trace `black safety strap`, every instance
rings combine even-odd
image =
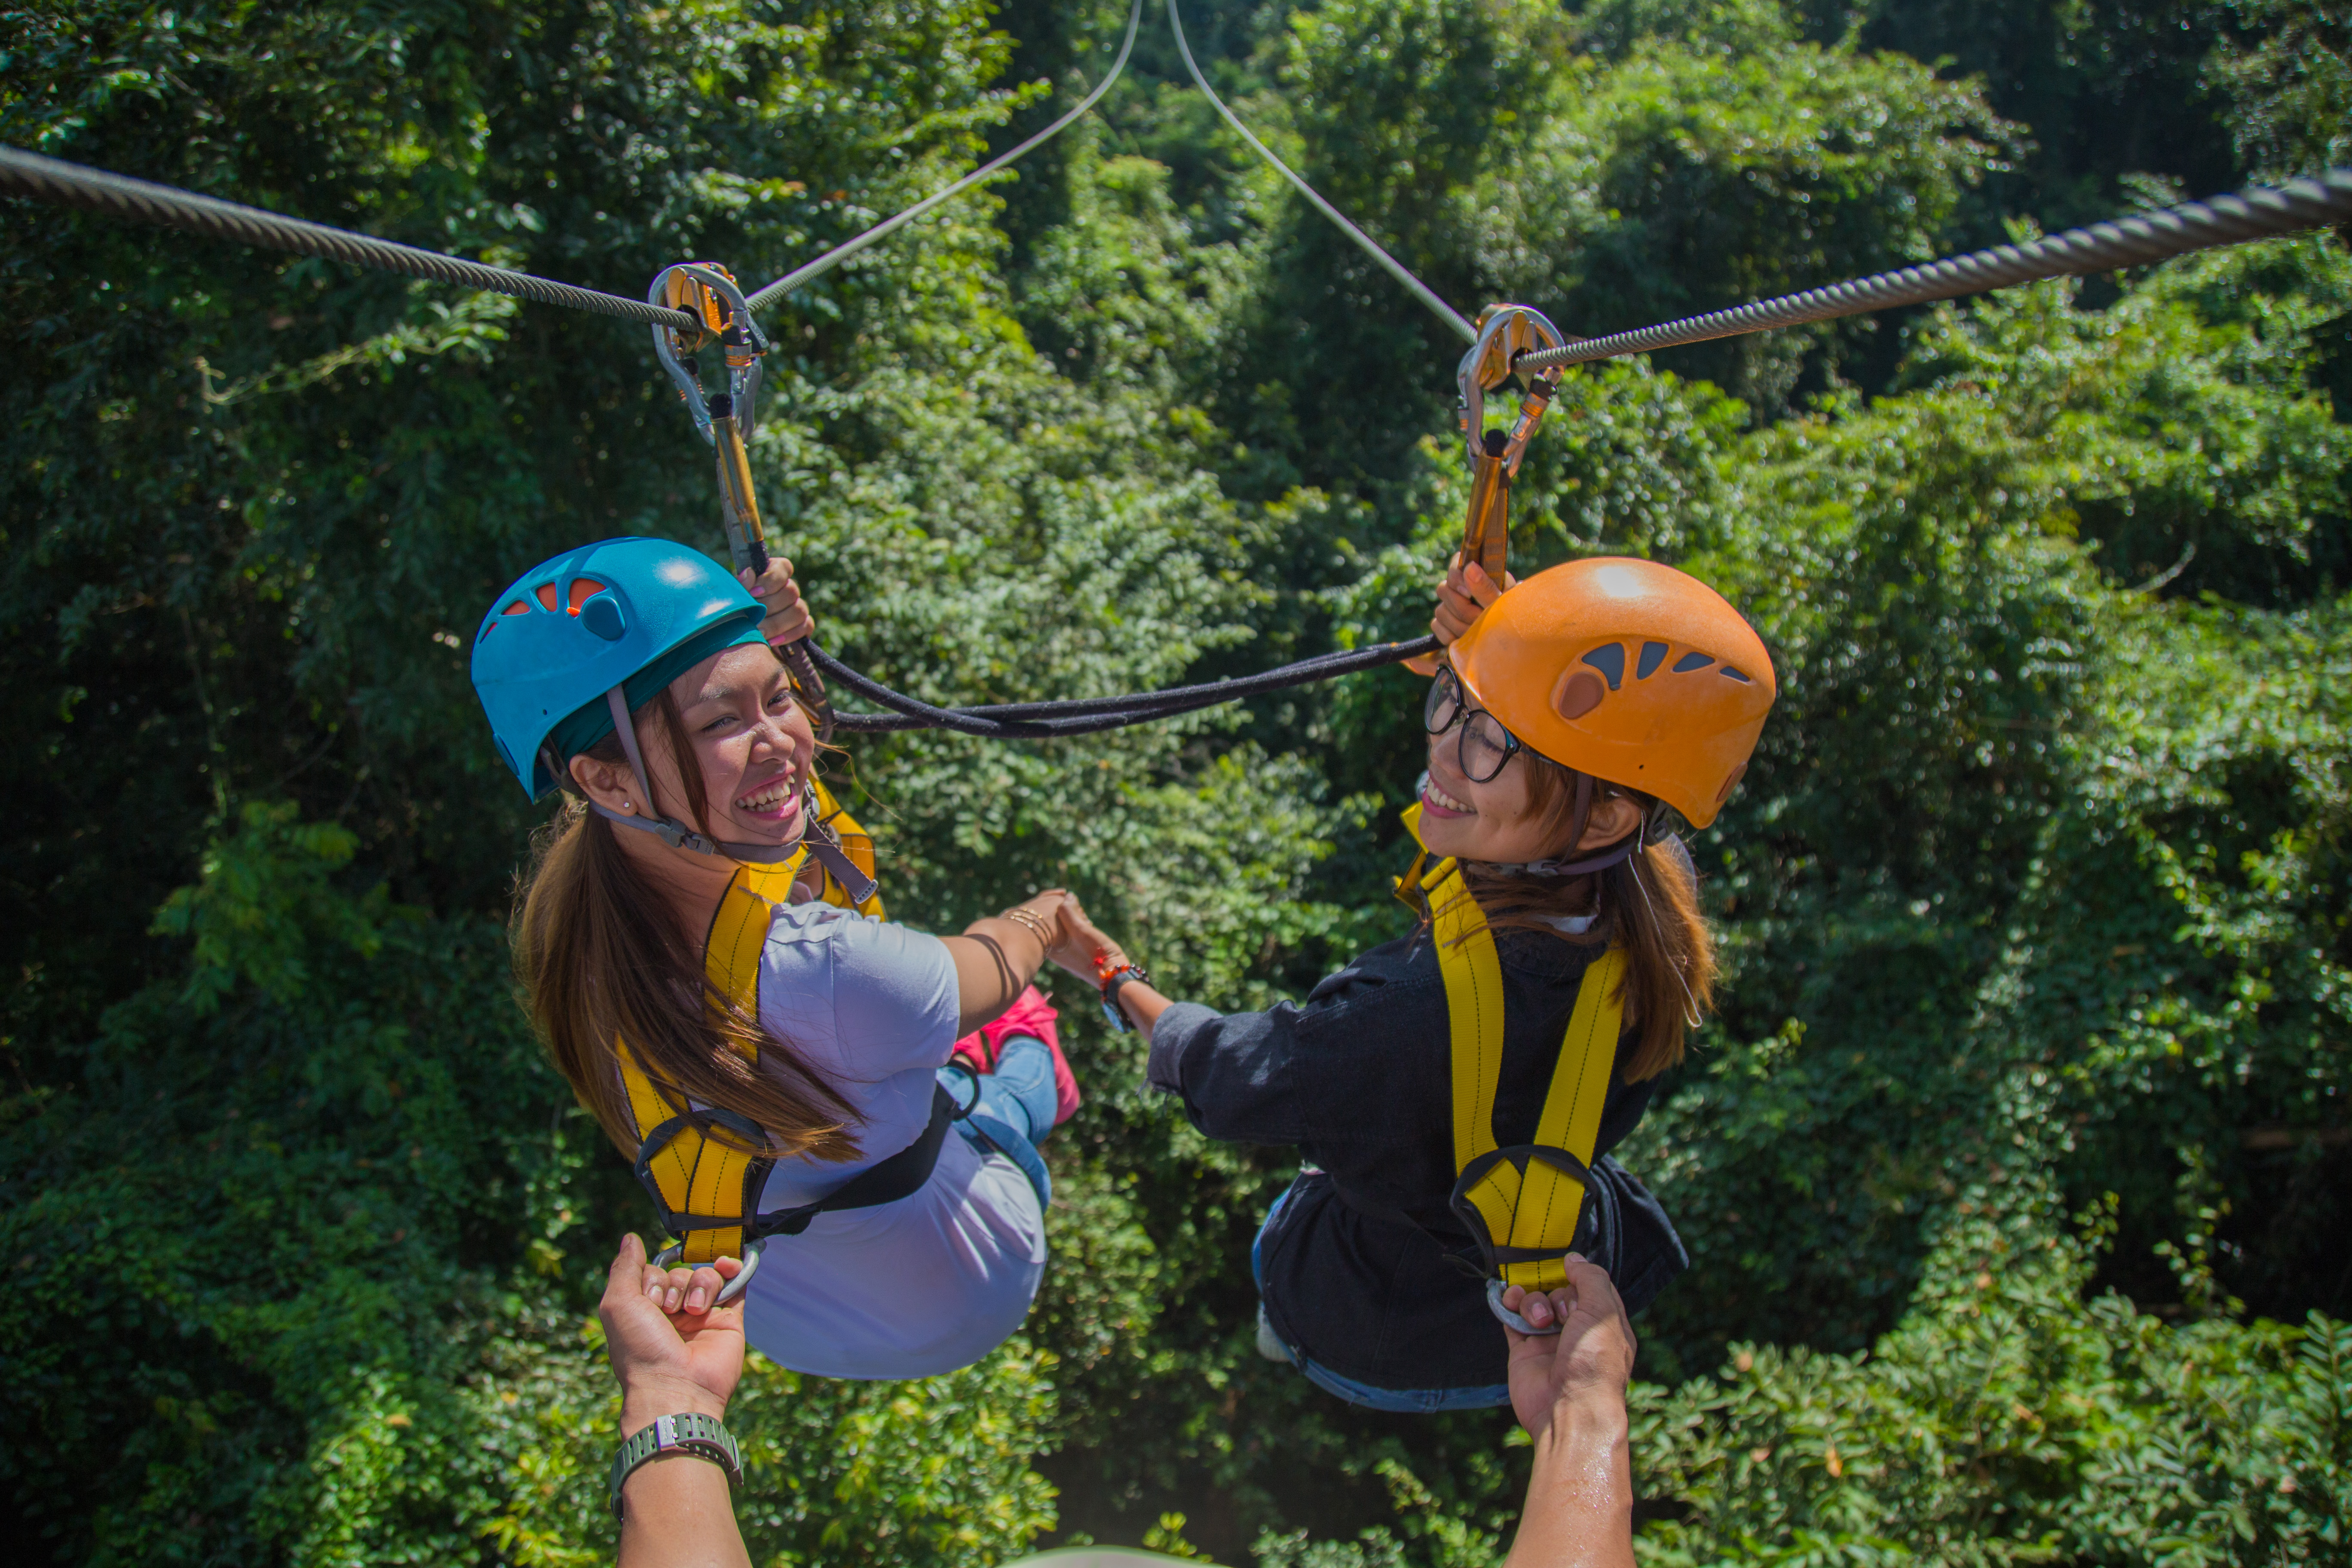
[[[960,1119],[959,1108],[944,1086],[935,1084],[930,1116],[924,1131],[914,1142],[860,1173],[827,1196],[814,1203],[760,1215],[746,1226],[752,1238],[801,1234],[821,1214],[879,1206],[914,1194],[930,1177],[950,1121]]]
[[[683,1116],[664,1122],[642,1141],[636,1164],[637,1180],[652,1198],[662,1226],[671,1236],[685,1237],[692,1230],[741,1226],[747,1239],[803,1233],[820,1214],[878,1206],[910,1196],[927,1183],[935,1166],[949,1124],[964,1114],[944,1087],[936,1086],[929,1118],[923,1133],[912,1143],[859,1173],[825,1197],[810,1204],[750,1216],[698,1215],[670,1210],[651,1171],[651,1162],[677,1132],[692,1124]],[[714,1108],[698,1113],[700,1121],[722,1125],[752,1138],[759,1137],[759,1130],[740,1116]],[[774,1162],[758,1161],[744,1181],[746,1193],[755,1198]]]

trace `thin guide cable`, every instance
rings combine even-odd
[[[2187,253],[2319,227],[2352,217],[2352,169],[2338,168],[2315,177],[2120,217],[2018,246],[2006,246],[1525,354],[1515,363],[1522,370],[1535,371],[1695,343],[1777,328],[1975,294],[2024,283],[2151,263]]]
[[[336,228],[0,145],[0,193],[29,196],[107,216],[268,248],[310,255],[626,320],[695,331],[695,317],[637,300]]]
[[[1052,138],[1089,110],[1119,78],[1129,57],[1137,35],[1143,0],[1133,0],[1125,37],[1109,71],[1078,104],[1046,128],[945,188],[818,257],[751,295],[747,303],[756,310],[812,281],[881,239],[999,171]]]
[[[1213,90],[1193,58],[1181,21],[1176,0],[1167,0],[1172,34],[1184,63],[1194,82],[1230,127],[1265,162],[1284,176],[1313,206],[1345,233],[1426,307],[1467,342],[1476,342],[1476,328],[1331,205],[1252,133]]]

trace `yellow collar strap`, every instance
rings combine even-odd
[[[1426,847],[1399,886],[1401,897],[1412,888],[1426,899],[1449,1014],[1454,1158],[1458,1175],[1452,1205],[1479,1245],[1491,1275],[1532,1289],[1551,1289],[1567,1283],[1561,1259],[1577,1240],[1604,1103],[1611,1086],[1622,1018],[1623,951],[1613,946],[1591,963],[1583,977],[1532,1142],[1499,1149],[1492,1126],[1504,1045],[1504,991],[1493,932],[1451,858],[1425,871]],[[1405,813],[1406,825],[1418,843],[1419,806]]]
[[[637,1173],[667,1231],[682,1244],[680,1260],[691,1266],[724,1257],[742,1258],[772,1160],[706,1136],[695,1120],[663,1096],[624,1041],[615,1046],[635,1131],[638,1137]],[[758,1017],[761,961],[773,909],[790,901],[793,884],[809,860],[806,846],[773,865],[740,867],[720,901],[706,941],[706,974],[716,991],[746,1016]],[[822,827],[866,894],[855,900],[826,857],[821,857],[824,900],[880,918],[884,908],[873,884],[875,862],[871,839],[820,784],[814,785],[818,814],[811,830]],[[753,1150],[767,1146],[763,1130],[732,1112],[713,1109],[697,1114],[736,1133]]]

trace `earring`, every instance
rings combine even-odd
[[[625,800],[624,805],[625,809],[632,812],[635,809],[633,802]]]

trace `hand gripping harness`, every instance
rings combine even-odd
[[[1399,891],[1425,898],[1449,1009],[1453,1153],[1458,1174],[1450,1205],[1480,1249],[1498,1317],[1500,1290],[1507,1283],[1544,1291],[1567,1284],[1563,1256],[1580,1242],[1592,1185],[1591,1168],[1622,1025],[1623,952],[1612,946],[1591,963],[1583,976],[1532,1142],[1499,1147],[1492,1126],[1504,1046],[1504,993],[1494,936],[1452,858],[1430,865],[1425,848],[1399,883]],[[1418,842],[1419,805],[1403,814]]]
[[[735,1256],[747,1265],[721,1291],[721,1301],[734,1300],[756,1271],[760,1243],[769,1235],[798,1235],[821,1213],[876,1206],[910,1195],[928,1180],[955,1109],[945,1089],[935,1090],[930,1121],[917,1142],[866,1170],[818,1202],[762,1215],[758,1206],[773,1159],[752,1152],[767,1142],[761,1129],[735,1113],[711,1107],[684,1115],[660,1092],[624,1040],[616,1047],[632,1121],[639,1141],[635,1170],[673,1243],[656,1257],[656,1263],[697,1265]],[[758,1016],[761,960],[774,907],[786,903],[809,855],[805,846],[780,862],[740,867],[720,902],[706,944],[706,973],[712,986],[747,1016]],[[870,836],[817,784],[817,822],[830,829],[869,891],[859,902],[823,859],[824,901],[880,918],[884,911],[878,893],[869,890],[876,863]],[[724,1128],[750,1148],[738,1147],[705,1132],[706,1124]]]

